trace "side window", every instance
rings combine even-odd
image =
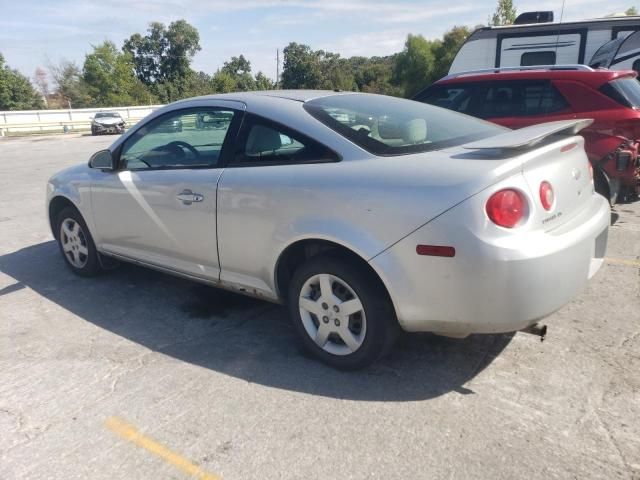
[[[526,85],[523,89],[524,103],[524,115],[543,115],[558,112],[567,109],[569,105],[557,89],[549,82]]]
[[[166,114],[146,124],[125,141],[120,158],[120,168],[140,170],[144,169],[216,167],[220,158],[221,150],[235,113],[230,110],[211,108],[199,108],[182,110]]]
[[[464,84],[466,85],[437,85],[431,88],[415,100],[426,103],[445,108],[463,113],[470,113],[471,98],[474,94],[476,89],[474,85]]]
[[[522,82],[502,82],[498,84],[493,84],[487,89],[485,98],[481,105],[481,118],[492,118],[543,115],[558,112],[569,107],[568,103],[549,81],[524,81]]]
[[[494,84],[486,90],[484,100],[480,105],[480,117],[485,118],[508,117],[515,116],[518,109],[517,103],[518,92],[515,92],[513,85],[503,82]]]
[[[310,163],[333,161],[339,160],[338,156],[332,151],[315,141],[303,135],[293,131],[285,127],[253,115],[247,114],[242,127],[234,162],[241,164]]]
[[[520,66],[526,66],[549,65],[555,65],[556,61],[556,51],[539,51],[537,52],[526,52],[521,55]]]

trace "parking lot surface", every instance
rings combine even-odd
[[[78,278],[66,268],[49,231],[44,206],[46,178],[64,167],[87,160],[90,154],[110,144],[115,138],[71,135],[0,139],[0,479],[180,479],[184,478],[263,479],[451,479],[466,478],[489,479],[640,479],[640,202],[615,207],[606,263],[581,296],[546,320],[550,332],[544,342],[528,334],[471,336],[465,339],[449,339],[426,334],[405,336],[390,357],[363,371],[345,373],[333,370],[305,357],[297,348],[284,308],[129,265],[92,279]]]

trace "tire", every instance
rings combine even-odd
[[[98,253],[91,235],[85,222],[78,210],[72,207],[66,207],[58,214],[56,225],[56,239],[65,262],[72,272],[78,275],[88,277],[98,275],[102,270],[98,257]]]
[[[610,180],[607,175],[598,167],[594,167],[594,187],[597,193],[605,197],[609,202],[610,206],[614,206],[617,202],[618,198],[618,191],[612,191]]]
[[[391,301],[380,280],[356,261],[346,256],[330,254],[315,256],[296,270],[290,283],[288,301],[289,310],[297,336],[303,348],[319,360],[335,368],[349,370],[362,368],[372,363],[390,351],[398,337],[399,327]],[[354,311],[346,314],[344,303],[356,301],[361,303],[349,303],[349,309]]]

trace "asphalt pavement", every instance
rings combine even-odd
[[[285,308],[129,265],[92,279],[78,278],[66,268],[48,227],[45,209],[46,178],[60,169],[87,160],[90,154],[110,144],[115,138],[73,135],[0,139],[0,479],[299,479],[640,479],[640,202],[618,205],[614,210],[606,263],[583,294],[544,321],[550,327],[546,341],[523,333],[450,339],[425,334],[404,336],[391,356],[364,371],[337,372],[306,357],[296,347]]]

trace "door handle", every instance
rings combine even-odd
[[[178,200],[179,200],[185,205],[190,205],[195,202],[202,202],[205,197],[201,194],[195,193],[188,189],[184,189],[181,193],[177,195]]]

